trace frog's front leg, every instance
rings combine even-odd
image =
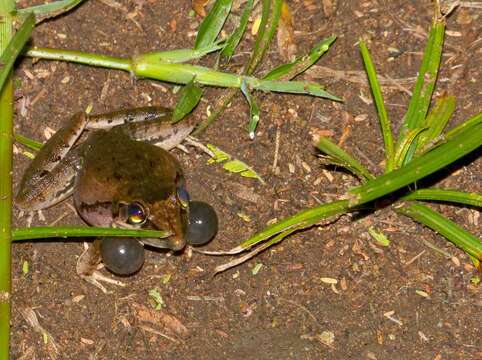
[[[38,153],[25,172],[21,181],[19,190],[16,197],[16,204],[22,210],[32,211],[39,210],[49,207],[59,202],[69,196],[72,192],[75,176],[80,165],[80,158],[78,150],[72,150],[72,148],[83,132],[89,119],[85,113],[78,113],[71,118],[66,126],[57,131],[44,145]]]
[[[102,274],[98,270],[101,265],[102,260],[100,250],[101,240],[95,240],[93,244],[88,246],[84,252],[80,256],[77,262],[76,267],[76,271],[79,276],[86,281],[95,286],[107,294],[110,293],[101,283],[101,281],[112,284],[120,286],[126,286],[123,282],[113,279]]]

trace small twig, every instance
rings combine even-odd
[[[276,131],[275,145],[274,156],[272,167],[272,172],[275,174],[278,161],[279,150],[280,140],[280,129],[278,124]]]

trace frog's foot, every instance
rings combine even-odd
[[[40,222],[45,222],[46,220],[41,210],[32,211],[28,211],[20,210],[19,215],[18,217],[21,218],[25,216],[26,218],[26,225],[27,227],[31,227],[32,224],[36,214],[37,214],[38,218]]]
[[[126,286],[123,282],[116,280],[104,275],[98,271],[104,266],[101,264],[100,245],[100,241],[95,241],[93,246],[88,246],[85,250],[80,256],[77,262],[76,269],[78,275],[84,280],[88,282],[98,288],[106,294],[113,293],[107,290],[101,282],[101,281],[119,286]]]

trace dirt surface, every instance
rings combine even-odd
[[[469,281],[477,274],[468,257],[440,236],[386,208],[357,219],[343,217],[331,225],[297,233],[243,265],[212,278],[213,268],[229,259],[188,252],[172,256],[148,251],[146,264],[139,273],[124,280],[126,288],[110,286],[113,294],[105,295],[76,275],[75,264],[83,249],[82,243],[65,241],[25,243],[13,245],[13,299],[11,357],[15,359],[434,359],[482,359],[481,312],[481,288]],[[383,87],[389,114],[396,127],[400,124],[420,61],[431,19],[431,1],[288,1],[293,13],[296,42],[300,55],[325,36],[339,35],[333,47],[304,78],[319,81],[345,101],[341,104],[305,96],[266,94],[261,96],[262,118],[255,141],[250,141],[245,130],[249,110],[239,95],[219,121],[200,137],[249,164],[265,179],[267,185],[225,172],[220,165],[206,165],[207,156],[194,149],[190,154],[174,151],[186,171],[191,197],[211,203],[220,217],[220,231],[208,250],[229,249],[273,221],[322,202],[335,200],[358,181],[347,173],[322,167],[312,144],[312,133],[321,131],[332,136],[373,171],[379,173],[384,150],[356,42],[361,37],[366,38],[379,74],[391,78]],[[127,73],[58,62],[36,61],[26,58],[17,65],[16,132],[43,141],[46,127],[56,130],[73,114],[92,104],[94,113],[146,105],[174,106],[176,99],[173,86],[152,81],[134,79]],[[35,45],[127,56],[153,50],[191,47],[201,18],[190,15],[191,1],[117,0],[88,1],[67,15],[38,25],[32,38]],[[449,93],[458,96],[457,110],[451,122],[451,126],[481,111],[481,9],[459,8],[448,18],[446,42],[437,94]],[[437,178],[440,186],[481,192],[481,162],[477,153]],[[479,212],[468,208],[436,205],[432,206],[480,237]],[[69,200],[43,213],[47,219],[33,224],[81,224]],[[205,98],[193,115],[199,122],[221,93],[221,89],[205,89]],[[366,232],[371,225],[384,231],[392,241],[388,247],[379,246]],[[258,75],[283,61],[274,42]],[[24,313],[33,308],[42,327],[50,336],[48,341],[25,320]],[[234,59],[233,69],[239,68],[247,56],[254,37],[249,32],[241,54]],[[148,292],[156,288],[165,302],[161,311],[155,311]],[[18,153],[15,158],[15,180],[19,179],[29,160]],[[27,219],[14,210],[16,226],[25,226]],[[277,135],[279,139],[279,153],[274,172],[273,165]],[[213,65],[214,57],[199,61],[204,65]],[[21,269],[26,260],[31,270],[25,275]],[[263,266],[253,275],[256,264]],[[338,280],[334,286],[326,278]]]

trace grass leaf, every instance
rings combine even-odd
[[[181,120],[191,112],[198,104],[202,96],[203,92],[201,88],[195,84],[194,79],[182,88],[179,98],[174,109],[172,117],[174,123]]]
[[[315,63],[316,63],[323,54],[327,52],[336,39],[336,36],[331,36],[331,37],[324,39],[317,44],[311,49],[310,53],[297,59],[291,63],[283,64],[271,70],[268,74],[263,77],[264,80],[289,80],[304,72]]]
[[[383,97],[380,86],[378,82],[376,72],[370,55],[368,49],[362,39],[360,41],[360,49],[366,71],[377,110],[381,129],[385,147],[385,160],[386,164],[385,168],[385,172],[393,171],[395,159],[395,150],[393,142],[393,138],[390,119],[389,121],[387,112],[385,108]]]
[[[28,13],[25,18],[22,24],[18,30],[10,40],[8,44],[1,54],[0,57],[0,92],[5,82],[8,78],[11,71],[14,63],[17,57],[30,37],[30,35],[33,30],[35,23],[35,19],[33,13]]]
[[[260,110],[258,105],[256,101],[250,92],[247,86],[245,81],[243,81],[240,88],[242,92],[247,100],[250,108],[250,120],[248,126],[248,131],[250,139],[254,140],[255,136],[255,132],[260,118]]]
[[[470,255],[479,260],[482,260],[482,242],[478,238],[448,219],[444,217],[437,212],[426,206],[418,203],[412,203],[396,209],[396,211],[405,215],[421,223],[442,235],[450,241]]]
[[[225,57],[229,60],[234,54],[234,52],[240,41],[245,32],[252,9],[253,5],[253,0],[248,0],[245,6],[242,14],[240,20],[238,27],[236,28],[226,41],[223,49],[220,54]]]
[[[265,184],[264,180],[250,167],[242,161],[236,159],[232,159],[230,155],[211,144],[206,144],[207,148],[213,152],[214,156],[210,159],[208,161],[209,164],[214,163],[219,163],[227,161],[223,166],[224,169],[230,172],[237,173],[244,177],[254,178],[258,180],[263,184]]]
[[[56,1],[45,4],[39,5],[17,10],[17,14],[23,15],[32,12],[35,14],[36,24],[42,21],[62,14],[69,11],[78,5],[85,0],[62,0],[60,1]]]
[[[336,164],[341,166],[345,168],[361,179],[373,179],[374,177],[361,163],[346,152],[341,148],[326,137],[320,137],[317,145],[318,149],[328,155],[331,160]]]
[[[216,1],[211,10],[204,19],[200,25],[199,28],[194,47],[194,49],[199,49],[211,46],[216,40],[230,12],[232,4],[232,0],[216,0]]]
[[[443,45],[445,25],[444,19],[440,20],[436,19],[433,23],[432,27],[429,33],[428,42],[424,51],[424,54],[417,79],[409,106],[404,118],[404,122],[401,128],[398,144],[405,143],[404,138],[410,130],[423,127],[426,115],[430,104],[438,73]],[[415,140],[410,148],[406,157],[398,159],[400,161],[409,162],[412,158],[418,143]],[[403,163],[397,162],[396,167],[400,166]]]
[[[420,189],[410,193],[402,198],[404,200],[425,200],[438,201],[449,202],[468,205],[474,206],[482,209],[482,194],[476,193],[472,193],[455,190],[441,189]]]
[[[427,131],[423,132],[418,139],[417,152],[418,154],[422,153],[426,146],[436,142],[450,119],[455,109],[456,98],[452,96],[445,96],[438,99],[436,103],[425,120],[424,126],[427,128]]]

